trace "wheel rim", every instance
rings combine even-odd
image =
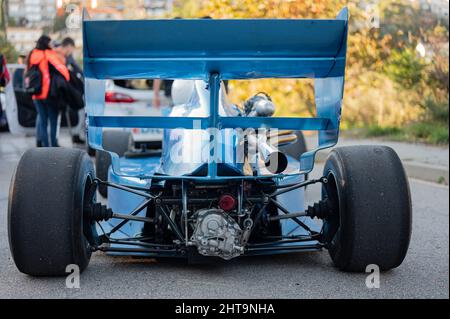
[[[96,238],[98,238],[96,230],[95,223],[90,217],[88,213],[87,208],[91,206],[95,202],[96,198],[96,193],[93,189],[93,179],[89,174],[86,179],[83,195],[82,206],[83,207],[82,226],[83,242],[88,248],[92,245],[96,245],[97,243]]]
[[[333,173],[330,171],[326,174],[328,182],[322,186],[323,199],[327,199],[332,212],[329,216],[323,220],[322,235],[322,240],[325,244],[329,245],[333,245],[337,236],[338,231],[340,226],[340,213],[339,196],[337,184],[336,179]]]

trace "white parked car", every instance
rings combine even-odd
[[[166,98],[162,90],[160,94],[161,107],[156,107],[152,106],[154,93],[143,80],[128,80],[126,81],[106,81],[105,108],[105,115],[159,116],[169,111],[170,99]],[[8,64],[8,69],[13,78],[5,88],[5,94],[2,94],[2,107],[4,108],[10,132],[17,135],[24,135],[31,136],[35,135],[36,110],[32,101],[31,97],[22,87],[14,86],[14,76],[17,75],[16,70],[24,71],[25,66],[17,64]],[[130,129],[136,149],[144,146],[148,148],[156,148],[160,147],[162,138],[162,130],[158,129]],[[71,111],[63,116],[60,116],[59,120],[63,127],[67,127],[67,115],[70,119],[72,140],[78,142],[80,141],[85,142],[85,113],[83,109],[77,112]]]
[[[162,89],[160,95],[161,106],[157,107],[153,105],[154,91],[149,87],[149,83],[145,80],[133,80],[115,81],[109,80],[106,82],[105,107],[105,115],[110,116],[162,116],[169,112],[171,103],[170,99],[165,96]],[[162,129],[134,128],[130,130],[135,148],[140,148],[144,146],[147,148],[159,148],[162,140]]]
[[[161,106],[153,106],[154,91],[149,87],[149,83],[144,80],[129,80],[117,81],[107,80],[106,83],[104,116],[163,116],[169,114],[171,101],[165,96],[163,91],[160,92],[160,98]],[[129,151],[133,154],[144,154],[148,149],[162,149],[163,130],[152,128],[134,128],[130,129],[122,128],[116,129],[103,129],[103,148],[122,156]],[[96,151],[95,156],[96,176],[102,180],[108,180],[108,171],[111,164],[111,159],[109,153],[102,151]],[[98,188],[99,192],[103,197],[107,197],[107,187],[101,183]],[[93,150],[88,148],[88,152],[93,155]]]

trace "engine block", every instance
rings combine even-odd
[[[244,252],[244,248],[241,244],[241,238],[243,233],[240,227],[236,221],[221,209],[202,209],[196,212],[197,217],[195,224],[195,229],[191,238],[192,243],[198,248],[198,252],[202,255],[209,256],[216,256],[228,260],[238,256]]]

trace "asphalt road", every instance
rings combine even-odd
[[[19,273],[15,267],[9,251],[7,229],[7,210],[9,182],[14,168],[18,160],[27,147],[32,147],[34,143],[33,138],[19,138],[0,132],[0,298],[449,298],[449,187],[410,179],[413,204],[413,233],[409,252],[403,264],[398,268],[381,274],[379,289],[368,289],[365,284],[366,274],[343,273],[334,268],[327,252],[302,253],[278,256],[243,258],[211,265],[189,266],[180,261],[108,257],[101,253],[95,253],[87,270],[82,274],[79,289],[66,289],[65,278],[35,278]],[[307,196],[310,199],[319,197],[318,187],[308,187]],[[321,167],[316,167],[314,174],[320,174]]]

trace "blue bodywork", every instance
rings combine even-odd
[[[199,182],[213,182],[219,180],[250,180],[268,178],[279,184],[289,184],[302,181],[307,173],[313,169],[315,155],[318,150],[330,147],[337,144],[339,129],[344,83],[348,26],[348,11],[345,7],[335,19],[312,20],[284,19],[271,19],[219,20],[197,19],[114,21],[88,20],[86,13],[83,18],[85,93],[87,108],[88,136],[89,146],[102,151],[102,128],[134,128],[197,129],[276,128],[286,130],[318,131],[318,148],[305,153],[298,159],[289,158],[289,172],[256,176],[240,174],[225,175],[219,171],[217,158],[208,159],[206,174],[198,175],[181,173],[162,176],[158,173],[161,165],[159,156],[136,158],[119,157],[112,152],[112,165],[109,172],[109,182],[129,186],[150,187],[153,179],[180,180]],[[209,94],[209,114],[197,117],[133,117],[105,116],[105,79],[189,79],[206,81]],[[222,116],[219,111],[220,84],[222,80],[235,79],[254,79],[259,78],[313,78],[315,88],[316,118]],[[143,201],[142,197],[122,190],[109,187],[108,205],[116,212],[128,214]],[[304,208],[304,192],[302,187],[279,196],[278,201],[291,212]],[[130,221],[114,234],[115,238],[137,237],[141,234],[144,222]],[[289,219],[281,220],[282,236],[307,235],[306,231]],[[314,231],[319,232],[321,226],[309,217],[298,217]],[[305,250],[320,249],[316,240],[301,242]],[[119,220],[113,219],[101,224],[105,231],[118,224]],[[273,254],[285,251],[279,249],[255,253]],[[160,253],[136,253],[132,255],[160,256]],[[146,217],[146,208],[136,216]]]

